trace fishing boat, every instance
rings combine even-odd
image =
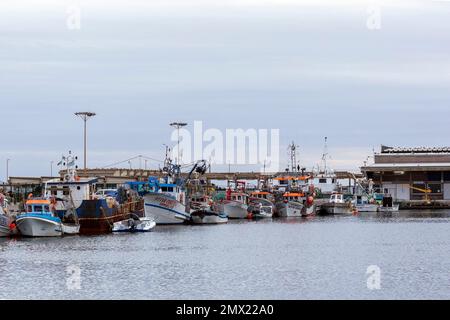
[[[39,198],[31,198],[26,203],[26,211],[16,217],[16,225],[21,235],[27,237],[59,237],[64,234],[61,219],[54,213],[50,211],[51,202],[47,199]]]
[[[114,223],[112,231],[114,233],[123,233],[127,232],[131,233],[150,232],[156,227],[156,222],[149,218],[143,218],[136,217]]]
[[[149,178],[149,186],[151,191],[144,195],[145,211],[145,216],[153,219],[159,225],[167,225],[188,223],[191,219],[191,212],[188,192],[186,187],[195,171],[197,174],[205,174],[207,165],[205,161],[200,161],[195,164],[188,175],[187,179],[181,179],[180,165],[173,165],[171,159],[166,157],[164,173],[164,177],[160,180],[154,177]]]
[[[248,210],[250,214],[250,218],[255,219],[263,219],[272,218],[274,214],[274,206],[272,202],[268,200],[261,198],[251,198],[249,201],[249,208]]]
[[[372,197],[369,201],[369,196],[359,195],[355,195],[353,203],[356,209],[359,213],[370,213],[377,212],[379,207],[379,206]]]
[[[351,202],[352,201],[345,201],[344,196],[343,194],[339,193],[333,193],[330,198],[329,202],[321,205],[321,208],[320,213],[324,215],[349,215],[353,214],[354,210],[353,206]]]
[[[280,199],[277,200],[276,205],[277,212],[279,217],[302,217],[302,212],[304,211],[305,207],[303,203],[304,194],[299,192],[287,192],[282,195]]]
[[[398,212],[400,208],[400,205],[396,204],[394,204],[393,198],[392,196],[388,194],[389,195],[384,195],[383,199],[382,204],[383,205],[379,206],[378,211],[382,213],[391,213]]]
[[[330,157],[328,149],[328,139],[329,138],[325,137],[324,150],[322,156],[321,163],[322,164],[313,169],[313,177],[310,181],[311,185],[315,188],[317,198],[325,199],[331,195],[335,192],[339,190],[340,186],[337,176],[333,169],[330,168],[328,164]]]
[[[158,184],[154,192],[150,192],[144,196],[145,206],[145,216],[151,218],[159,225],[174,224],[181,224],[190,220],[190,214],[187,210],[185,199],[186,199],[186,193],[179,184],[169,183],[162,183]]]
[[[45,183],[44,197],[51,200],[52,209],[63,223],[63,231],[67,234],[75,234],[79,226],[79,234],[94,235],[111,233],[114,223],[128,219],[130,214],[143,215],[143,201],[136,193],[122,187],[117,190],[117,194],[111,194],[104,192],[100,195],[95,195],[96,186],[98,182],[98,178],[80,178],[77,173],[77,166],[74,164],[78,157],[74,157],[70,151],[68,157],[63,157],[60,163],[64,168],[65,174],[60,179],[53,179]]]
[[[226,199],[221,201],[225,215],[227,215],[229,219],[247,219],[249,214],[248,195],[244,192],[234,192],[233,193],[231,189],[227,189]]]
[[[15,234],[16,228],[15,229],[14,218],[8,214],[7,203],[5,197],[0,192],[0,237],[7,237]]]
[[[193,212],[191,215],[191,222],[194,224],[223,224],[228,223],[228,217],[226,214],[211,210],[203,209]]]

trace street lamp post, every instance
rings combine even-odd
[[[83,120],[84,124],[84,169],[86,172],[87,168],[87,121],[92,117],[96,116],[96,113],[90,112],[78,112],[74,114],[79,117]]]
[[[9,177],[9,163],[11,159],[6,159],[6,182],[8,185]]]
[[[180,129],[187,126],[187,123],[177,122],[173,122],[175,123],[171,123],[170,126],[176,129],[177,129],[177,133],[178,137],[177,136],[178,141],[177,150],[177,163],[178,167],[180,164]]]
[[[54,178],[53,177],[53,167],[54,161],[51,161],[50,164],[51,173],[50,177]]]

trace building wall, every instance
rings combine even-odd
[[[388,183],[384,183],[383,185],[383,189],[386,190],[387,188],[388,193],[391,194],[394,199],[394,201],[409,201],[411,192],[410,191],[409,184],[402,184]]]
[[[410,200],[410,196],[411,192],[410,191],[409,184],[398,184],[397,187],[397,200],[408,201]]]
[[[444,200],[450,200],[450,183],[445,183],[444,186]]]

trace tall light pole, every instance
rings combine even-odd
[[[83,120],[84,124],[84,169],[86,172],[87,168],[87,121],[92,117],[96,116],[96,113],[90,112],[78,112],[74,114],[79,117]]]
[[[175,123],[171,123],[170,126],[176,129],[177,129],[178,140],[177,151],[177,164],[179,167],[180,163],[180,129],[187,126],[187,123],[177,122],[173,122]]]
[[[54,161],[51,161],[50,164],[51,173],[50,177],[54,178],[53,177],[53,167]]]
[[[9,177],[9,162],[12,160],[10,159],[6,159],[6,182],[8,185]]]

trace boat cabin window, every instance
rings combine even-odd
[[[336,179],[333,178],[332,181],[333,184],[336,183]]]
[[[43,212],[43,207],[39,205],[35,205],[32,211],[39,213]]]
[[[27,208],[27,212],[32,212],[33,210],[32,206],[30,205],[28,205]]]
[[[52,196],[57,196],[58,192],[56,187],[51,187],[50,192]]]
[[[163,187],[160,189],[164,192],[174,192],[174,188],[172,187]]]
[[[70,191],[69,187],[63,187],[63,195],[66,196],[70,195]]]
[[[319,183],[324,184],[328,183],[327,182],[327,179],[319,179]]]

